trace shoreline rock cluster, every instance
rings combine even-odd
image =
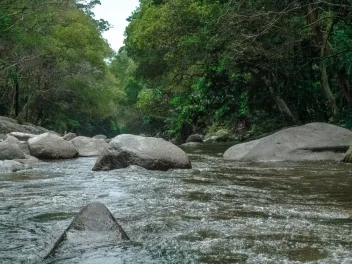
[[[0,172],[14,172],[25,168],[42,160],[73,159],[79,157],[98,157],[92,171],[110,170],[125,168],[131,165],[136,165],[151,170],[188,169],[192,167],[189,157],[181,148],[161,138],[139,136],[126,134],[119,135],[112,139],[108,139],[103,135],[98,135],[91,138],[69,133],[63,136],[45,129],[28,124],[23,125],[18,124],[16,120],[0,117],[0,132],[8,131],[6,135],[0,136]],[[262,138],[232,146],[223,154],[223,158],[227,160],[251,162],[290,161],[333,161],[352,162],[352,131],[334,125],[323,123],[312,123],[301,126],[287,128]],[[205,142],[222,142],[229,139],[229,134],[224,130],[213,136],[204,137],[198,134],[191,135],[181,147],[199,147]],[[13,129],[17,129],[20,131],[9,131]]]
[[[7,118],[0,119],[0,128],[8,133],[0,138],[0,172],[13,172],[24,169],[31,165],[41,161],[50,160],[73,159],[79,157],[90,157],[95,156],[99,157],[93,170],[110,170],[127,167],[131,165],[137,165],[147,169],[154,170],[182,169],[191,168],[191,163],[186,153],[178,147],[160,138],[146,137],[131,135],[120,135],[112,139],[108,139],[103,135],[97,135],[91,138],[77,135],[73,133],[69,133],[63,136],[51,131],[39,127],[38,129],[32,125],[32,129],[36,134],[29,132],[14,120]],[[21,131],[10,131],[16,129]]]

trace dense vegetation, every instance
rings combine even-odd
[[[329,122],[352,128],[351,80],[352,76],[352,0],[140,0],[140,6],[129,18],[130,23],[126,30],[125,45],[115,56],[100,35],[109,25],[104,21],[95,21],[91,8],[100,1],[79,2],[72,0],[2,0],[0,4],[0,114],[14,116],[18,119],[46,125],[58,130],[76,130],[86,133],[97,132],[96,128],[134,133],[153,133],[161,132],[168,136],[185,136],[193,132],[205,133],[224,126],[234,132],[250,131],[254,135],[274,130],[284,126],[316,121]]]
[[[271,1],[261,0],[250,1],[246,0],[140,0],[140,6],[130,18],[131,22],[127,28],[125,46],[114,59],[113,63],[117,77],[123,75],[126,107],[139,113],[145,124],[158,124],[169,134],[185,134],[195,131],[205,132],[220,127],[227,127],[233,131],[247,129],[255,134],[273,130],[283,126],[318,121],[338,123],[348,127],[352,126],[351,98],[352,56],[352,1],[348,0],[321,1],[317,0],[275,0]],[[135,117],[137,113],[128,112]]]
[[[14,117],[21,121],[25,121],[45,126],[61,132],[72,130],[87,134],[93,134],[97,132],[113,132],[116,106],[123,96],[117,88],[117,81],[110,72],[105,60],[114,54],[100,34],[109,27],[107,22],[94,19],[91,9],[100,1],[48,0],[0,0],[0,114]]]

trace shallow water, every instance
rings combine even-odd
[[[218,146],[211,155],[208,147],[205,151],[195,150],[191,155],[193,170],[177,170],[165,172],[149,171],[136,167],[106,172],[91,172],[95,158],[88,158],[44,164],[29,170],[12,174],[0,174],[0,263],[38,263],[69,224],[77,212],[88,203],[94,201],[103,202],[122,225],[132,241],[114,245],[94,245],[88,250],[68,250],[57,255],[44,263],[112,263],[297,263],[352,264],[352,166],[344,164],[314,163],[238,163],[221,160]]]

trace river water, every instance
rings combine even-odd
[[[55,256],[44,263],[101,263],[105,264],[128,263],[291,263],[352,264],[352,166],[344,164],[314,163],[241,163],[224,161],[219,154],[224,149],[205,148],[190,153],[193,169],[163,172],[149,171],[133,166],[129,168],[107,172],[91,172],[96,158],[82,158],[74,160],[40,164],[31,169],[17,173],[0,175],[0,263],[40,263],[43,256],[67,227],[77,212],[89,202],[99,201],[105,204],[123,227],[132,241],[114,245],[100,245],[86,251],[71,250]]]

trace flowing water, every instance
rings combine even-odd
[[[91,172],[95,158],[82,158],[74,160],[43,164],[22,172],[0,175],[0,263],[41,263],[41,259],[69,224],[80,209],[90,202],[99,201],[105,204],[123,227],[132,240],[115,245],[96,245],[91,251],[71,250],[57,255],[44,263],[101,263],[105,264],[128,263],[291,263],[352,264],[352,166],[343,164],[315,163],[240,163],[225,161],[217,153],[224,150],[206,148],[190,154],[193,170],[176,170],[165,172],[148,171],[134,166],[126,169],[104,172]]]

